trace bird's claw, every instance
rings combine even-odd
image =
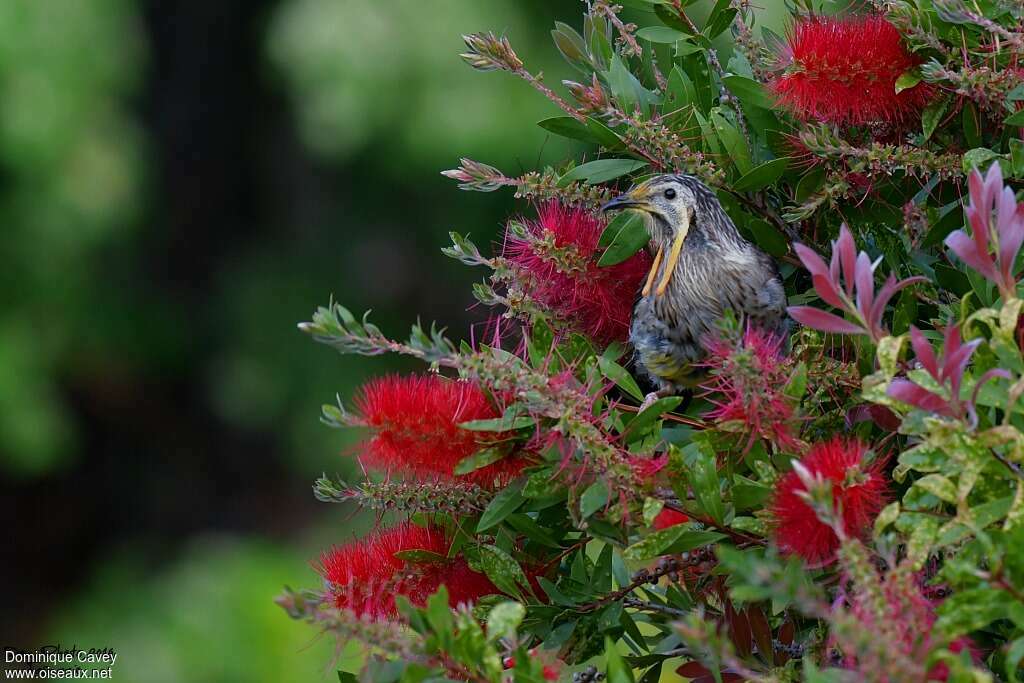
[[[639,412],[642,412],[648,408],[661,398],[662,398],[662,393],[658,391],[654,391],[647,394],[644,399],[640,407]]]

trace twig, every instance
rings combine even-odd
[[[646,611],[658,612],[672,616],[685,616],[689,613],[684,610],[654,603],[640,600],[636,598],[628,597],[623,600],[624,606]],[[681,648],[682,652],[678,657],[688,652],[685,648]]]

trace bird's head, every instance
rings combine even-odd
[[[679,256],[688,235],[700,233],[703,240],[708,238],[703,233],[702,222],[698,220],[702,209],[708,205],[709,201],[718,204],[712,192],[695,177],[678,175],[658,175],[636,186],[628,192],[613,199],[602,207],[602,211],[631,209],[642,212],[647,216],[646,224],[650,233],[655,260],[643,293],[649,294],[666,249],[668,253],[663,277],[656,291],[659,296],[664,292],[679,260]]]

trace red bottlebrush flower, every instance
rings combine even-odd
[[[646,251],[641,251],[620,264],[599,268],[596,263],[600,253],[598,242],[605,225],[603,221],[583,209],[564,206],[554,200],[541,206],[537,220],[522,222],[523,231],[519,235],[510,230],[506,235],[504,255],[521,274],[525,295],[595,341],[603,344],[626,339],[635,297],[650,266],[650,258]]]
[[[454,469],[461,460],[501,439],[501,433],[464,430],[458,426],[461,422],[498,418],[500,414],[479,386],[469,381],[454,380],[432,375],[388,376],[372,379],[358,391],[355,400],[361,423],[373,430],[373,436],[363,443],[362,463],[372,468],[436,477],[455,477]],[[481,486],[506,483],[521,471],[526,462],[515,454],[460,477]]]
[[[447,587],[451,606],[472,602],[485,595],[499,592],[485,576],[470,569],[464,557],[446,558],[452,542],[443,530],[435,527],[420,527],[406,523],[399,526],[372,534],[368,537],[328,551],[321,557],[319,571],[326,581],[328,594],[338,609],[350,609],[358,614],[378,618],[387,618],[396,615],[394,595],[402,595],[420,607],[442,584]],[[401,551],[425,551],[445,560],[414,562],[396,557]]]
[[[799,443],[791,431],[794,420],[793,402],[783,393],[790,376],[791,366],[781,352],[782,337],[749,325],[738,341],[720,337],[706,341],[708,354],[702,365],[710,370],[709,377],[701,384],[704,396],[716,407],[705,414],[706,418],[716,421],[719,428],[749,434],[748,449],[758,437],[767,439],[784,449],[794,449]]]
[[[667,508],[663,508],[654,519],[652,525],[655,530],[662,530],[680,524],[685,523],[689,521],[689,517],[685,514],[676,510]]]
[[[919,60],[903,47],[899,31],[887,19],[872,15],[846,18],[814,17],[801,20],[794,27],[782,57],[787,70],[770,85],[779,101],[804,119],[843,125],[861,125],[874,122],[902,123],[916,113],[932,98],[932,86],[921,83],[897,93],[896,82],[899,76],[918,64]]]
[[[875,518],[888,499],[886,478],[882,472],[882,461],[864,462],[868,447],[856,441],[845,441],[838,438],[817,444],[799,461],[809,472],[831,483],[833,502],[841,512],[844,531],[850,536],[859,536],[868,531]],[[784,552],[799,555],[813,565],[832,561],[840,541],[832,528],[822,522],[809,504],[799,495],[807,489],[796,471],[790,471],[777,483],[771,507],[774,518],[774,537],[777,544]]]

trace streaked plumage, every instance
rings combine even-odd
[[[629,336],[635,350],[637,367],[658,388],[657,395],[677,394],[692,386],[700,378],[693,365],[705,356],[704,338],[716,331],[716,325],[729,308],[745,321],[783,335],[787,327],[785,294],[778,268],[770,257],[741,236],[712,191],[695,177],[684,175],[663,175],[652,178],[606,205],[604,209],[633,209],[643,212],[651,238],[648,247],[656,261],[635,306]]]

